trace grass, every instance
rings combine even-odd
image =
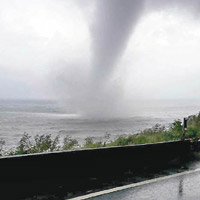
[[[77,140],[70,137],[71,136],[66,136],[63,141],[61,146],[60,140],[58,136],[53,137],[49,134],[45,135],[37,135],[33,138],[27,133],[25,133],[20,140],[17,147],[8,150],[4,150],[5,142],[6,141],[0,140],[0,156],[15,155],[27,154],[34,153],[49,152],[67,150],[71,150],[91,148],[107,147],[116,146],[121,146],[141,144],[154,143],[160,142],[169,141],[181,140],[183,136],[183,128],[181,120],[175,120],[168,129],[167,128],[158,124],[151,128],[140,132],[136,134],[124,135],[119,136],[115,139],[111,140],[109,134],[106,134],[103,141],[96,141],[91,137],[86,138],[84,144],[79,144]],[[191,140],[195,140],[200,138],[200,114],[190,117],[188,123],[188,129],[184,137],[186,139],[190,138]]]

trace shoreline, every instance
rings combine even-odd
[[[139,132],[132,134],[127,134],[119,135],[115,138],[110,134],[105,134],[103,138],[102,137],[98,140],[95,140],[94,137],[87,137],[84,139],[84,143],[79,143],[79,141],[69,135],[65,136],[61,142],[59,135],[53,136],[50,134],[37,135],[33,137],[27,133],[25,133],[14,148],[8,149],[5,148],[5,141],[0,139],[0,155],[4,156],[29,154],[38,153],[52,152],[70,150],[74,150],[107,147],[122,146],[142,144],[146,144],[163,142],[181,140],[183,132],[183,123],[179,120],[177,120],[167,127],[159,124],[155,124],[152,128],[149,128]],[[200,114],[195,115],[188,116],[188,129],[185,135],[185,139],[189,139],[195,140],[200,137]]]

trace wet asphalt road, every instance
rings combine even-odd
[[[149,184],[145,184],[140,186],[120,191],[115,192],[97,197],[91,198],[89,199],[96,200],[200,200],[200,171],[195,171],[192,173],[183,175],[163,180],[160,180]]]

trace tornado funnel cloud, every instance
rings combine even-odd
[[[115,66],[123,54],[133,29],[135,26],[141,14],[143,7],[143,0],[128,0],[124,1],[118,0],[112,1],[114,0],[103,0],[99,1],[96,1],[96,15],[95,19],[91,28],[92,44],[93,59],[92,66],[94,78],[100,81],[104,80],[107,78],[109,78],[114,69]]]
[[[120,61],[125,51],[130,38],[133,35],[134,29],[141,18],[148,13],[175,7],[181,9],[185,9],[197,15],[199,12],[200,4],[200,0],[120,0],[94,0],[92,5],[94,5],[94,9],[92,22],[89,26],[89,30],[91,41],[90,48],[91,52],[90,62],[85,64],[84,63],[70,64],[70,71],[61,73],[61,76],[63,92],[67,94],[67,98],[71,100],[67,105],[71,104],[75,110],[85,115],[98,117],[101,116],[106,117],[111,116],[126,116],[127,107],[129,106],[123,97],[123,82],[122,84],[114,79],[115,72],[116,72]],[[66,77],[63,76],[67,73]]]
[[[124,1],[118,0],[102,0],[100,1],[96,1],[96,11],[94,20],[92,25],[90,28],[92,40],[92,57],[90,79],[90,85],[88,95],[89,99],[93,101],[92,102],[89,109],[91,114],[98,114],[107,116],[114,112],[116,114],[117,109],[115,108],[120,106],[119,101],[120,103],[121,96],[120,94],[121,90],[120,86],[111,80],[113,74],[119,61],[125,50],[129,39],[138,20],[142,12],[143,8],[143,0],[128,0]]]

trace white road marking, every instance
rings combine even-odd
[[[103,195],[115,192],[132,188],[148,184],[153,183],[159,181],[166,180],[168,179],[177,177],[194,173],[200,171],[200,168],[197,169],[188,171],[187,171],[166,176],[153,179],[140,182],[127,185],[105,190],[93,193],[82,196],[77,197],[69,199],[67,200],[85,200],[91,198],[97,197]]]

